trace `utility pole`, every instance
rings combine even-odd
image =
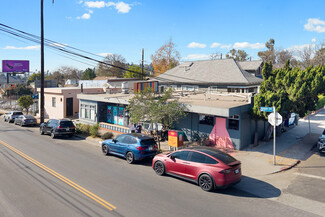
[[[43,123],[44,121],[44,28],[43,11],[43,0],[41,0],[41,81],[40,106],[40,122]]]
[[[142,58],[141,71],[141,75],[143,81],[144,75],[144,49],[142,49]]]

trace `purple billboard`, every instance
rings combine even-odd
[[[2,60],[2,72],[11,72],[20,73],[29,72],[29,61],[27,60]]]

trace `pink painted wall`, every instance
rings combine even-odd
[[[215,119],[215,123],[214,127],[209,136],[209,138],[210,144],[211,144],[219,148],[228,149],[234,149],[234,146],[232,142],[226,127],[226,118],[222,118],[216,117]]]

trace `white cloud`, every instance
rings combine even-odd
[[[98,53],[97,55],[105,57],[109,55],[112,55],[112,53]]]
[[[210,55],[208,54],[189,54],[188,56],[181,58],[184,60],[197,60],[210,59]]]
[[[36,45],[34,46],[20,47],[11,46],[7,46],[4,48],[2,49],[13,50],[38,50],[40,47],[40,45]]]
[[[290,48],[284,49],[292,52],[302,51],[306,48],[310,47],[313,48],[315,47],[315,44],[304,44],[302,45],[295,45],[288,47]]]
[[[128,13],[131,9],[131,5],[126,3],[122,1],[116,3],[112,2],[108,2],[106,3],[103,1],[86,1],[85,4],[87,7],[92,8],[99,8],[110,7],[114,7],[117,11],[119,13]]]
[[[215,42],[211,44],[210,47],[211,48],[215,48],[221,46],[221,45],[222,44],[218,43]]]
[[[128,13],[131,9],[130,5],[126,3],[122,2],[119,2],[115,4],[115,7],[119,14],[120,13]]]
[[[89,1],[85,2],[85,5],[90,8],[101,8],[105,7],[105,2],[103,1]]]
[[[77,3],[80,4],[82,4],[84,2],[81,0]]]
[[[203,44],[195,42],[191,42],[190,45],[189,43],[187,47],[190,48],[205,48],[206,46],[206,44]]]
[[[225,49],[229,49],[233,46],[230,44],[226,45],[221,45],[220,48]]]
[[[246,49],[244,48],[253,49],[261,49],[265,47],[266,46],[262,43],[258,43],[252,44],[248,42],[236,42],[233,46],[233,48],[238,49]]]
[[[325,21],[315,18],[310,18],[306,21],[308,22],[304,25],[304,29],[308,31],[316,32],[321,33],[325,32]]]
[[[90,19],[91,16],[90,13],[84,13],[81,17],[77,17],[77,19]]]
[[[311,40],[314,44],[316,42],[316,38],[314,38]]]

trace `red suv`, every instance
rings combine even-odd
[[[205,191],[211,191],[216,188],[225,188],[238,183],[241,179],[241,162],[237,160],[228,154],[216,149],[208,147],[193,147],[184,149],[171,153],[163,153],[155,156],[152,163],[152,167],[158,175],[162,175],[167,174],[193,182],[197,184]]]

